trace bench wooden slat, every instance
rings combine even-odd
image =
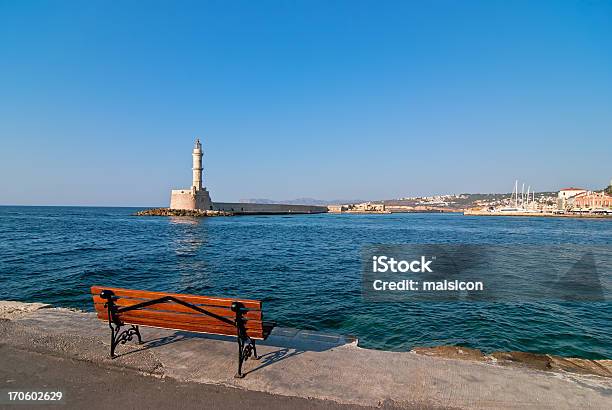
[[[219,335],[236,336],[236,328],[232,326],[224,326],[221,324],[217,326],[206,326],[205,328],[199,325],[182,322],[167,321],[143,317],[141,316],[127,316],[122,319],[126,324],[138,325],[168,329],[186,331],[197,333],[214,334]],[[247,329],[247,335],[253,339],[262,340],[264,335],[263,327],[259,330],[253,329]],[[101,319],[106,320],[103,316]]]
[[[149,310],[154,310],[176,312],[200,315],[202,314],[188,307],[172,302],[165,302],[167,303],[156,304],[148,306],[144,309]],[[202,309],[220,316],[227,317],[232,319],[235,318],[235,313],[228,307],[214,307],[203,305],[199,305]],[[132,306],[147,301],[144,299],[138,299],[119,297],[115,302],[116,306],[125,307]],[[253,311],[249,311],[243,314],[243,317],[250,320],[262,320],[262,312],[258,310]],[[93,295],[94,305],[97,310],[105,310],[104,305],[107,301],[97,295]]]
[[[196,315],[142,310],[137,310],[117,314],[118,318],[122,321],[132,320],[135,318],[142,318],[166,321],[176,323],[185,323],[196,326],[200,326],[204,332],[207,327],[226,326],[232,328],[235,335],[236,331],[236,327],[232,324],[227,324],[215,318],[204,315]],[[262,322],[257,320],[247,320],[244,324],[247,329],[261,330],[263,326]],[[104,309],[97,312],[98,319],[108,320],[108,312]]]
[[[228,307],[235,301],[241,302],[245,307],[250,309],[261,310],[261,301],[236,298],[226,298],[202,296],[185,294],[180,294],[135,290],[97,286],[92,286],[91,291],[92,295],[99,295],[102,290],[111,290],[116,296],[146,299],[154,299],[166,296],[172,296],[180,299],[186,302],[194,304],[202,304],[211,306]]]

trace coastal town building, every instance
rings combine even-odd
[[[361,212],[380,212],[382,213],[386,211],[384,203],[363,202],[365,203],[354,204],[351,210]]]
[[[609,195],[603,192],[595,192],[589,191],[573,196],[568,200],[569,206],[573,211],[591,211],[591,212],[600,210],[603,211],[612,210],[612,196]]]
[[[190,188],[171,190],[170,209],[174,210],[203,211],[215,211],[226,212],[234,214],[301,214],[322,213],[327,212],[327,207],[323,206],[301,205],[277,204],[241,203],[212,202],[210,194],[204,185],[203,172],[203,154],[202,145],[199,139],[196,139],[192,154],[192,183]]]
[[[348,205],[328,205],[327,208],[328,208],[328,212],[335,213],[340,213],[345,211],[348,210]]]
[[[581,188],[569,187],[571,188],[565,188],[560,190],[558,194],[557,205],[558,210],[565,210],[568,206],[568,200],[573,197],[580,194],[586,193],[588,190]]]
[[[363,203],[340,205],[329,205],[327,208],[328,212],[337,213],[391,213],[386,208],[384,203],[365,202]]]

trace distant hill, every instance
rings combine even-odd
[[[324,200],[312,198],[301,198],[286,200],[276,200],[264,198],[252,198],[239,200],[239,202],[265,204],[271,204],[275,203],[295,205],[315,205],[322,206],[344,204],[354,204],[366,202],[383,203],[388,206],[413,206],[423,204],[424,197],[413,197],[415,198],[375,200],[353,199],[342,199]],[[465,193],[457,197],[451,198],[447,208],[463,209],[473,207],[476,201],[496,201],[509,200],[513,193]],[[535,197],[539,198],[543,197],[556,198],[557,192],[537,192]]]
[[[456,209],[464,209],[474,207],[477,202],[487,201],[488,203],[492,203],[504,201],[509,201],[513,194],[511,193],[463,193],[457,197],[449,198],[445,198],[444,201],[448,201],[447,208]],[[427,201],[423,201],[423,197],[414,197],[416,198],[395,199],[385,200],[376,202],[383,202],[387,206],[404,206],[427,205]],[[546,198],[550,202],[554,197],[556,200],[557,192],[537,192],[535,194],[536,198]],[[519,198],[521,194],[519,191]]]
[[[288,200],[276,200],[261,198],[250,198],[248,199],[241,199],[240,202],[248,203],[267,204],[279,204],[302,205],[314,205],[323,206],[337,204],[344,204],[359,203],[366,202],[366,200],[358,199],[343,199],[327,200],[323,200],[312,198],[300,198]]]

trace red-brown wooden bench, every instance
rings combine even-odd
[[[236,336],[238,344],[238,371],[235,377],[243,378],[242,365],[251,356],[255,359],[259,359],[256,350],[255,340],[266,340],[274,326],[274,322],[263,322],[262,301],[231,298],[224,298],[126,289],[97,286],[92,286],[91,291],[98,318],[108,322],[111,332],[111,357],[115,358],[115,349],[118,344],[133,340],[135,335],[140,343],[142,342],[139,326],[144,326],[208,334]]]

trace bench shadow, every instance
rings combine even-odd
[[[257,346],[274,347],[278,349],[260,355],[259,364],[252,369],[245,372],[247,375],[287,359],[298,356],[307,352],[321,352],[349,344],[355,342],[356,338],[348,336],[288,328],[275,328],[270,336],[266,341],[257,341]]]
[[[306,352],[322,352],[354,342],[356,339],[350,336],[344,336],[287,328],[276,328],[266,341],[256,340],[257,348],[263,347],[267,350],[274,348],[273,350],[259,355],[259,359],[249,358],[247,362],[259,363],[253,368],[243,373],[247,375],[290,358],[298,356]],[[237,338],[230,336],[199,334],[181,331],[175,331],[173,334],[149,340],[145,340],[138,348],[118,355],[120,357],[154,348],[187,340],[198,339],[217,340],[235,343]]]
[[[171,335],[166,336],[148,340],[145,339],[141,344],[136,344],[135,349],[131,350],[121,353],[116,353],[115,358],[123,357],[142,352],[153,348],[170,344],[174,343],[191,338],[192,338],[193,334],[186,333],[182,332],[176,332]],[[126,345],[130,344],[128,342]]]
[[[256,367],[250,370],[244,372],[245,376],[268,366],[272,365],[286,359],[302,354],[306,352],[306,350],[301,350],[286,348],[280,348],[278,350],[261,355],[260,354],[258,359],[249,358],[248,362],[252,360],[259,363]]]

